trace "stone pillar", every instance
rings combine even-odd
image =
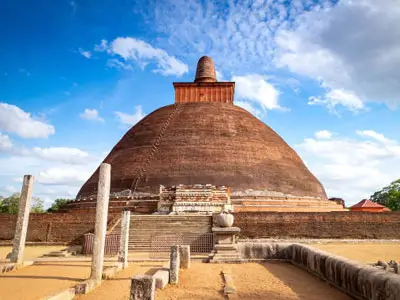
[[[100,167],[99,173],[98,188],[96,210],[96,215],[95,224],[93,253],[92,257],[91,274],[91,278],[99,282],[101,281],[102,277],[103,266],[104,260],[104,254],[105,242],[107,226],[108,208],[110,188],[111,166],[103,162]]]
[[[180,268],[185,269],[189,269],[190,267],[191,260],[190,259],[190,245],[183,245],[179,247],[180,253]]]
[[[11,262],[16,263],[22,263],[23,261],[25,244],[26,238],[30,212],[32,195],[34,177],[31,175],[24,175],[23,183],[20,198],[19,208],[17,221],[13,243],[13,248],[11,254]]]
[[[128,265],[128,248],[129,236],[130,216],[130,211],[123,211],[122,214],[121,223],[121,227],[120,246],[119,251],[118,262],[122,263],[122,268],[126,268]]]
[[[178,284],[179,278],[180,259],[180,255],[179,246],[173,246],[171,247],[170,258],[170,268],[169,283],[172,284]]]
[[[130,298],[130,300],[154,300],[155,294],[155,280],[156,279],[151,276],[147,275],[137,275],[131,279]]]

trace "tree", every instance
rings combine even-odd
[[[65,206],[70,200],[68,199],[59,198],[54,201],[52,205],[47,211],[48,212],[55,212],[59,210]]]
[[[20,193],[14,193],[14,194],[0,201],[0,212],[3,213],[17,214],[19,209],[20,195]],[[44,207],[44,201],[39,198],[33,197],[32,199],[31,212],[34,213],[43,213],[45,212]]]
[[[399,211],[400,209],[400,179],[398,179],[390,184],[390,185],[385,187],[381,190],[376,192],[371,196],[371,200],[385,206],[389,208],[393,211]]]
[[[0,212],[3,213],[17,214],[18,212],[19,207],[20,195],[19,193],[14,193],[14,194],[8,197],[3,199],[0,203]]]
[[[33,200],[33,203],[31,207],[31,213],[43,213],[45,212],[44,205],[44,201],[42,199],[38,198],[34,197],[36,198],[31,199]]]

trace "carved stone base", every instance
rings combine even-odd
[[[243,262],[239,255],[237,251],[236,244],[236,233],[240,232],[240,228],[236,227],[231,227],[223,228],[215,227],[211,229],[215,235],[215,245],[213,250],[209,257],[209,262],[214,263],[238,263]]]

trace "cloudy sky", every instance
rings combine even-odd
[[[49,203],[57,197],[74,197],[79,188],[127,129],[156,108],[173,103],[173,81],[193,81],[197,59],[204,54],[214,58],[219,79],[236,81],[235,102],[251,112],[279,133],[299,154],[313,173],[321,180],[330,197],[343,197],[348,204],[355,203],[400,177],[400,28],[400,6],[397,0],[364,0],[322,1],[311,0],[195,1],[168,0],[150,1],[70,0],[51,1],[5,0],[0,3],[1,18],[0,77],[0,195],[6,196],[19,190],[24,173],[36,175],[34,194]]]

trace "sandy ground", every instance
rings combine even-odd
[[[175,286],[169,285],[163,290],[156,290],[156,300],[176,300],[197,299],[210,300],[225,299],[222,292],[223,288],[223,282],[221,274],[221,270],[225,265],[219,264],[191,263],[191,269],[181,270],[179,280],[179,284]]]
[[[0,299],[15,300],[36,300],[53,294],[75,285],[79,282],[88,278],[90,274],[90,262],[48,262],[34,265],[0,275]],[[105,265],[109,265],[111,263],[105,263]]]
[[[24,256],[24,260],[33,260],[41,256],[46,253],[53,251],[61,250],[66,248],[66,246],[26,246],[25,249]],[[0,246],[0,261],[5,258],[8,253],[12,251],[12,246]]]
[[[292,265],[284,263],[265,262],[267,263],[252,263],[240,265],[231,265],[226,267],[230,269],[237,291],[237,295],[239,299],[247,299],[290,300],[300,299],[309,300],[343,300],[352,299],[324,282],[302,270]]]
[[[14,300],[21,299],[28,300],[39,299],[72,286],[85,279],[90,275],[90,263],[82,262],[77,263],[48,263],[30,266],[16,271],[0,275],[0,299]]]
[[[393,260],[400,261],[400,244],[380,244],[376,243],[360,244],[337,243],[333,244],[312,244],[313,247],[338,255],[354,260],[356,260],[367,263],[374,263],[380,260],[388,261]]]
[[[102,282],[101,286],[100,286],[90,293],[86,295],[80,295],[75,297],[74,299],[84,300],[97,299],[107,299],[114,300],[125,299],[129,299],[130,283],[130,278],[136,275],[153,275],[157,268],[163,265],[159,263],[151,263],[145,262],[143,263],[138,263],[130,264],[128,268],[123,270],[117,274],[117,276],[111,279]]]

